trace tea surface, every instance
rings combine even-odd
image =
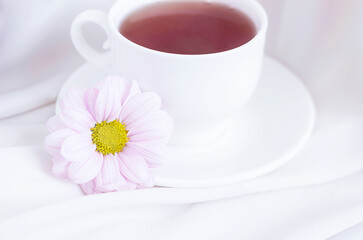
[[[134,12],[124,20],[119,28],[120,33],[129,40],[144,47],[168,53],[185,54],[204,54],[221,52],[241,46],[251,40],[256,34],[256,29],[251,19],[243,13],[239,11],[222,4],[199,2],[171,2],[167,3],[158,3],[147,6]]]

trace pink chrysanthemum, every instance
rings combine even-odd
[[[56,176],[67,178],[80,185],[83,191],[88,194],[125,190],[130,189],[152,187],[153,181],[149,168],[156,167],[162,157],[162,147],[168,142],[171,130],[171,120],[168,114],[160,110],[161,100],[155,93],[141,93],[137,84],[115,76],[110,76],[95,87],[86,90],[74,89],[70,90],[62,100],[60,106],[61,112],[48,120],[47,126],[50,133],[45,140],[46,149],[53,157],[53,172]]]

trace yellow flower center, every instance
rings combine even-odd
[[[92,141],[96,146],[96,150],[104,155],[110,154],[114,154],[121,151],[125,146],[129,139],[127,135],[128,132],[125,125],[117,120],[110,122],[106,122],[96,123],[95,127],[91,128],[92,134]]]

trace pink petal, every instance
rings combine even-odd
[[[134,125],[134,127],[130,129],[128,135],[130,143],[131,142],[152,141],[153,141],[158,145],[164,145],[168,143],[171,132],[169,126],[160,122],[162,123],[147,123],[141,124],[138,126]]]
[[[144,143],[144,145],[139,143],[128,142],[127,147],[130,148],[131,148],[139,154],[142,155],[146,162],[149,168],[152,168],[160,166],[161,162],[163,159],[164,155],[160,147],[153,147],[147,148]]]
[[[126,147],[123,151],[118,153],[119,159],[119,164],[121,172],[127,179],[144,187],[152,187],[153,185],[153,180],[151,174],[147,165],[144,159],[136,151],[132,151],[132,149],[127,149]]]
[[[99,91],[99,90],[95,88],[91,88],[87,90],[85,94],[85,100],[84,98],[86,108],[93,118],[96,123],[95,111],[95,107],[96,101]]]
[[[47,135],[44,142],[45,147],[48,152],[53,155],[59,155],[61,148],[62,145],[66,138],[74,134],[74,132],[69,129],[59,129],[61,130],[57,130]]]
[[[124,99],[123,104],[134,96],[141,93],[140,90],[138,83],[136,81],[132,81],[131,86],[129,88],[128,92],[124,95],[128,96]]]
[[[84,101],[84,90],[77,88],[73,88],[69,90],[62,99],[60,103],[60,106],[61,110],[66,109],[78,109],[82,108],[83,109],[85,108]]]
[[[139,94],[140,92],[140,91],[139,87],[136,81],[129,81],[129,80],[118,77],[112,76],[113,80],[116,84],[115,83],[115,87],[117,86],[121,94],[121,106],[123,106],[127,100],[136,94]]]
[[[168,115],[165,111],[159,110],[157,110],[151,115],[147,117],[146,116],[139,119],[130,123],[127,125],[127,129],[132,132],[145,125],[152,126],[159,126],[161,125],[168,128],[170,132],[172,131],[173,121],[169,114]]]
[[[124,178],[121,174],[119,168],[119,166],[117,157],[111,154],[107,154],[104,158],[103,166],[100,172],[97,176],[95,180],[96,188],[102,191],[103,192],[107,192],[119,190],[124,189],[128,189],[128,184]]]
[[[145,142],[150,142],[154,143],[155,146],[161,146],[165,145],[169,142],[169,138],[168,135],[167,135],[162,132],[156,130],[153,131],[148,131],[142,132],[136,135],[129,136],[129,141],[132,142],[143,144]]]
[[[157,149],[168,143],[169,141],[172,130],[172,119],[168,114],[163,111],[158,110],[152,117],[144,119],[141,121],[136,121],[128,126],[127,127],[129,131],[128,134],[129,140],[129,144],[136,143],[140,146],[142,146],[147,149]]]
[[[52,162],[53,160],[52,170],[53,174],[59,177],[63,178],[67,178],[68,176],[68,168],[70,164],[70,163],[61,157],[59,156],[55,156],[57,157],[53,157]]]
[[[83,161],[77,162],[71,162],[71,163],[68,169],[68,175],[70,179],[74,182],[78,184],[85,183],[91,180],[97,176],[101,169],[103,162],[103,155],[100,153],[96,152],[93,154],[87,159]]]
[[[115,86],[115,89],[118,89],[121,93],[121,100],[122,106],[126,100],[141,92],[138,84],[136,81],[132,81],[113,75],[111,75],[106,78],[98,83],[95,87],[96,89],[100,90],[106,82],[111,81],[112,81]]]
[[[48,120],[46,124],[47,130],[50,132],[52,132],[60,129],[67,128],[66,126],[61,119],[59,115],[55,115],[48,119]]]
[[[99,90],[102,88],[106,81],[108,81],[108,77],[105,78],[98,82],[95,86],[96,89]]]
[[[72,109],[64,109],[60,115],[62,120],[65,124],[68,127],[77,132],[90,133],[90,129],[95,126],[95,123],[90,113],[85,110],[81,109],[76,110]]]
[[[126,179],[126,181],[128,185],[126,190],[132,190],[137,189],[138,185],[138,184],[135,183],[130,181],[131,180]],[[152,184],[151,188],[153,186]]]
[[[96,146],[92,142],[92,140],[91,135],[83,134],[75,134],[73,135],[68,137],[63,143],[61,149],[61,153],[64,158],[68,161],[73,161],[71,162],[79,161],[83,161],[89,158],[96,150]]]
[[[161,100],[160,99],[156,94],[152,93],[144,93],[136,95],[128,100],[123,107],[121,111],[121,113],[119,119],[128,126],[129,125],[136,121],[140,121],[142,119],[146,119],[152,116],[156,111],[160,109],[161,104]]]
[[[119,82],[118,83],[118,78],[114,79],[114,77],[108,77],[107,79],[101,87],[96,101],[95,108],[95,115],[97,122],[107,121],[111,121],[115,120],[119,116],[121,109],[122,93]]]
[[[80,186],[84,193],[88,195],[98,193],[95,191],[95,187],[94,180],[91,180],[91,181],[81,184]]]

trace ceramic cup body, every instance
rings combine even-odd
[[[249,42],[239,47],[223,52],[209,54],[191,55],[166,53],[146,48],[132,42],[119,33],[118,29],[123,20],[136,10],[150,4],[157,2],[170,2],[174,0],[147,0],[129,1],[119,0],[113,5],[108,14],[95,10],[88,10],[82,13],[74,20],[71,30],[71,37],[76,48],[86,60],[97,65],[110,66],[113,72],[125,78],[138,81],[142,90],[155,92],[162,98],[163,108],[174,118],[174,130],[171,143],[180,144],[195,144],[208,142],[220,136],[228,119],[236,115],[252,95],[257,84],[262,65],[267,24],[267,16],[262,7],[255,0],[215,0],[207,2],[223,3],[243,12],[253,21],[257,30],[256,36]],[[82,25],[90,22],[95,23],[104,29],[108,38],[104,45],[107,53],[100,53],[89,46],[81,31]]]

